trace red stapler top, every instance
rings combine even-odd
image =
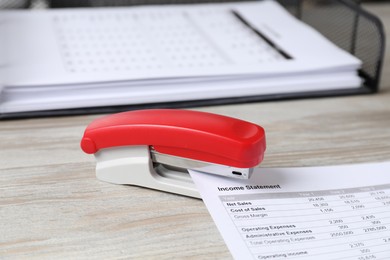
[[[82,151],[91,154],[110,147],[147,145],[159,153],[211,163],[242,168],[250,168],[256,166],[262,161],[266,147],[264,129],[258,125],[234,118],[209,113],[185,110],[159,109],[150,109],[120,113],[104,117],[96,120],[87,127],[81,142]]]

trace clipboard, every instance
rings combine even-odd
[[[338,46],[362,60],[362,66],[358,73],[363,82],[359,88],[347,89],[312,91],[306,91],[302,92],[258,95],[251,96],[207,99],[154,103],[146,103],[131,105],[119,105],[109,106],[35,111],[0,114],[0,119],[75,115],[105,113],[113,113],[131,110],[154,108],[188,108],[192,107],[221,105],[296,99],[315,98],[366,94],[370,94],[378,92],[384,53],[385,38],[383,26],[379,18],[367,12],[360,6],[350,1],[342,0],[326,0],[315,3],[309,0],[278,0],[289,12],[300,20],[314,28]],[[177,1],[145,0],[138,1],[130,0],[102,1],[84,0],[80,1],[68,0],[52,0],[48,3],[51,8],[70,7],[120,6],[138,5],[173,4],[184,4],[214,2],[228,2],[226,1],[203,1],[181,0]]]

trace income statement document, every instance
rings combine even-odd
[[[250,180],[240,180],[192,171],[190,173],[210,213],[234,258],[241,259],[349,259],[353,260],[390,259],[390,162],[380,163],[338,166],[294,168],[270,168],[266,169],[256,168]]]

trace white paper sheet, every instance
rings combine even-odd
[[[206,205],[229,249],[235,259],[346,259],[354,260],[377,259],[390,259],[390,162],[380,163],[340,166],[321,167],[256,169],[250,180],[239,180],[191,171],[189,171]]]
[[[312,73],[325,70],[336,71],[347,68],[354,70],[360,66],[360,60],[338,48],[312,29],[297,20],[274,1],[188,5],[151,6],[143,7],[59,10],[26,12],[8,12],[3,14],[5,22],[2,26],[7,28],[9,58],[12,62],[8,77],[8,86],[28,86],[142,79],[151,79],[204,76],[237,75],[281,75],[301,72]],[[241,23],[231,12],[236,11],[256,28],[292,56],[291,60],[284,59],[260,37]]]

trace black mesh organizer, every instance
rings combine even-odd
[[[40,116],[49,116],[106,113],[111,113],[129,110],[148,108],[186,108],[190,107],[229,104],[306,98],[338,96],[375,93],[379,90],[380,75],[383,62],[385,39],[382,23],[377,17],[367,12],[358,5],[360,1],[344,0],[278,0],[289,12],[321,33],[335,44],[359,58],[364,63],[358,73],[363,80],[361,88],[295,93],[289,93],[253,96],[247,97],[238,97],[163,103],[154,103],[150,104],[84,108],[49,111],[42,111],[21,113],[5,115],[0,115],[0,118],[16,118]],[[133,5],[168,4],[186,4],[210,2],[228,2],[224,0],[119,0],[52,0],[48,3],[51,8],[70,7],[126,6]]]

